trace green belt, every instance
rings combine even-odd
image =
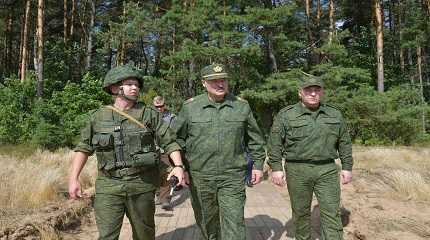
[[[335,161],[333,159],[323,160],[318,160],[314,161],[310,160],[288,160],[287,158],[286,163],[303,163],[319,165],[334,163]]]
[[[121,178],[127,176],[133,175],[136,174],[141,173],[147,168],[141,167],[128,167],[130,168],[125,168],[113,170],[105,171],[107,170],[100,170],[99,173],[104,176],[108,177]]]

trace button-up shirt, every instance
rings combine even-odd
[[[280,111],[276,117],[272,126],[268,146],[269,163],[274,171],[278,171],[282,170],[282,156],[287,161],[318,163],[318,161],[328,161],[340,158],[343,170],[351,170],[353,165],[351,140],[344,120],[341,113],[336,108],[323,104],[316,110],[312,111],[303,106],[301,102],[294,105],[286,107]]]
[[[185,152],[186,163],[192,173],[196,172],[207,175],[218,175],[225,172],[246,171],[247,162],[245,158],[245,151],[249,152],[255,162],[254,168],[261,170],[265,159],[264,140],[248,103],[244,100],[229,94],[226,95],[224,101],[220,103],[216,103],[209,100],[207,94],[203,94],[189,100],[184,103],[181,110],[178,115],[173,127],[177,133],[177,140]]]

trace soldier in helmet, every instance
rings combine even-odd
[[[103,89],[113,96],[113,105],[104,106],[92,113],[89,121],[81,133],[81,139],[75,150],[72,162],[72,169],[69,180],[69,194],[72,199],[76,199],[82,196],[79,175],[89,156],[96,152],[98,171],[94,207],[99,235],[99,239],[118,239],[125,213],[132,224],[133,240],[155,240],[155,229],[154,216],[155,210],[154,195],[159,179],[158,165],[159,161],[159,153],[156,149],[155,142],[159,144],[172,159],[174,166],[169,176],[177,176],[180,184],[184,184],[184,172],[180,154],[180,148],[168,126],[162,119],[161,113],[151,106],[146,106],[138,101],[139,91],[143,83],[143,79],[140,72],[128,65],[112,68],[107,74],[104,81]]]
[[[319,204],[321,220],[321,230],[322,239],[331,240],[343,240],[343,233],[340,212],[340,194],[339,173],[334,159],[340,158],[342,164],[341,177],[342,184],[348,184],[352,178],[352,167],[353,163],[351,141],[345,121],[340,111],[334,107],[320,101],[323,94],[323,82],[317,77],[303,73],[300,84],[299,95],[301,101],[294,105],[288,106],[282,109],[275,118],[268,143],[269,164],[272,169],[272,181],[278,185],[284,185],[284,176],[281,158],[285,157],[285,167],[287,184],[292,208],[294,224],[296,228],[295,239],[300,240],[311,240],[311,204],[314,192]]]
[[[205,240],[244,240],[246,236],[244,216],[245,194],[245,180],[247,165],[245,157],[245,149],[247,149],[255,162],[252,172],[252,185],[260,182],[263,174],[262,170],[265,157],[264,142],[261,132],[254,118],[248,102],[228,92],[228,75],[223,64],[213,64],[201,69],[202,83],[207,93],[191,98],[184,103],[173,127],[177,133],[177,140],[185,152],[185,163],[189,173],[191,197],[196,222]]]

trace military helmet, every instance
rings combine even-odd
[[[302,72],[302,73],[299,84],[299,88],[302,89],[312,86],[318,86],[322,88],[323,88],[324,85],[323,82],[320,77],[315,76],[304,72]]]
[[[134,78],[138,80],[141,88],[143,84],[143,79],[142,75],[139,70],[130,65],[123,65],[110,69],[112,70],[109,70],[104,79],[103,86],[103,90],[106,92],[111,94],[110,89],[109,91],[109,86],[116,84],[126,79],[130,78]]]
[[[203,68],[201,71],[202,80],[208,80],[223,79],[227,79],[228,77],[228,75],[225,68],[222,64],[212,64]]]

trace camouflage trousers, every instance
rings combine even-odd
[[[322,239],[329,240],[343,240],[343,230],[340,212],[340,186],[338,169],[335,163],[326,164],[290,163],[287,162],[286,166],[287,174],[287,184],[292,208],[294,224],[296,229],[295,240],[311,240],[311,206],[313,193],[315,193],[320,208],[321,226],[321,231]]]
[[[133,236],[133,240],[155,240],[155,227],[154,216],[155,212],[154,195],[155,190],[143,192],[144,190],[139,188],[136,182],[129,183],[125,181],[118,180],[105,177],[98,177],[96,184],[96,192],[94,206],[97,226],[99,233],[99,240],[115,240],[119,238],[120,232],[125,214],[128,218],[132,227]]]
[[[244,207],[246,198],[245,189],[245,172],[242,174],[237,172],[233,174],[211,177],[197,176],[191,173],[191,183],[190,187],[191,195],[191,201],[197,225],[201,231],[204,240],[246,240],[246,233],[244,215]]]

